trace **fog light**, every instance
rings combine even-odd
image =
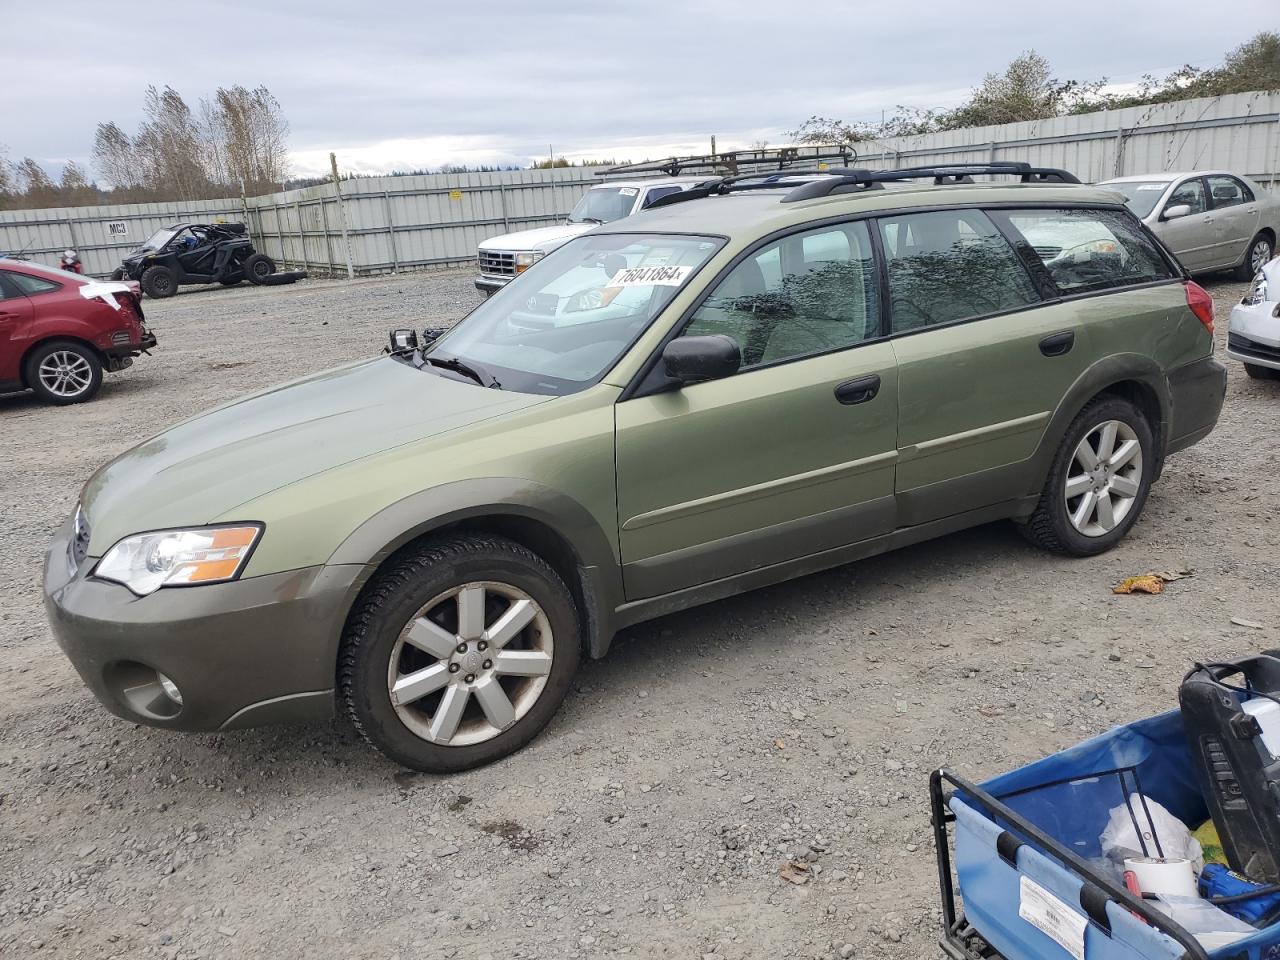
[[[164,674],[157,672],[157,678],[160,685],[166,695],[180,707],[183,703],[183,698],[176,684]]]

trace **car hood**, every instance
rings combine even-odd
[[[91,528],[90,555],[99,556],[123,536],[142,531],[203,524],[217,519],[250,500],[313,475],[365,457],[545,402],[550,397],[495,390],[441,376],[386,357],[332,370],[244,398],[184,422],[140,444],[96,471],[83,492],[82,504]]]
[[[597,225],[589,223],[565,223],[559,225],[507,234],[485,240],[479,247],[483,250],[520,251],[539,249],[548,251],[588,231]]]

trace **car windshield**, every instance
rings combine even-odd
[[[486,300],[427,350],[427,358],[438,366],[452,362],[472,368],[486,385],[528,394],[566,395],[580,391],[602,377],[724,241],[706,237],[630,234],[626,235],[588,234],[562,246]]]
[[[1127,181],[1125,182],[1105,182],[1098,185],[1122,194],[1129,209],[1139,218],[1144,218],[1152,212],[1160,198],[1169,185],[1169,181]]]
[[[569,223],[607,223],[628,216],[631,212],[639,192],[639,187],[598,187],[588,190],[574,208],[569,217]]]
[[[166,227],[160,229],[155,232],[143,243],[139,249],[144,250],[159,250],[175,236],[180,228],[178,227]]]

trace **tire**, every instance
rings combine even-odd
[[[458,536],[430,541],[400,554],[366,586],[348,620],[338,660],[338,693],[353,723],[365,739],[388,758],[404,766],[428,773],[454,773],[497,761],[525,745],[549,722],[567,693],[580,659],[581,639],[577,609],[565,584],[545,561],[521,545],[495,536]],[[532,618],[500,646],[497,637],[486,648],[478,624],[490,632],[519,603]],[[465,598],[473,614],[469,627],[460,630]],[[511,655],[506,670],[500,669],[492,650]],[[422,676],[420,689],[402,686],[410,675]],[[392,689],[400,683],[405,701],[393,704]],[[450,727],[450,708],[460,706]]]
[[[1125,536],[1141,514],[1158,459],[1152,430],[1144,415],[1131,402],[1115,396],[1104,396],[1091,401],[1071,423],[1053,460],[1041,497],[1033,514],[1018,528],[1030,542],[1051,552],[1080,557],[1097,555],[1111,549]],[[1094,459],[1105,441],[1103,432],[1108,424],[1117,425],[1112,440],[1113,457],[1123,455],[1128,440],[1137,441],[1136,456],[1130,455],[1120,466],[1105,473],[1090,474],[1076,457],[1087,437]],[[1102,484],[1111,512],[1109,518],[1100,508],[1097,484]],[[1069,478],[1077,488],[1084,485],[1084,493],[1071,499],[1066,495]],[[1073,521],[1073,514],[1084,517],[1082,521]],[[1092,495],[1092,506],[1085,502]],[[1114,514],[1123,507],[1122,515]]]
[[[1264,264],[1274,257],[1275,250],[1274,243],[1266,234],[1259,233],[1250,242],[1241,264],[1237,266],[1234,272],[1234,278],[1243,282],[1251,281]]]
[[[243,270],[245,275],[252,283],[257,284],[265,277],[274,273],[276,269],[274,262],[264,254],[254,253],[243,262]]]
[[[85,402],[93,398],[102,386],[103,372],[102,364],[97,352],[82,342],[70,340],[53,340],[39,345],[27,358],[24,365],[24,381],[42,401],[56,405],[67,405]]]
[[[115,281],[119,281],[123,280],[125,276],[125,272],[123,267],[118,267],[110,275],[110,280]]]
[[[1245,372],[1250,378],[1258,380],[1274,380],[1280,378],[1280,372],[1272,368],[1262,366],[1256,364],[1244,363]]]
[[[142,289],[149,297],[156,299],[168,298],[176,294],[178,286],[177,278],[173,269],[162,265],[155,265],[147,268],[142,274],[140,281]]]

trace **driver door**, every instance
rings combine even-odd
[[[616,460],[620,542],[627,599],[656,596],[814,554],[889,532],[895,525],[894,483],[897,419],[897,369],[892,346],[882,338],[879,292],[866,225],[857,221],[797,233],[758,248],[718,281],[685,325],[681,335],[726,334],[739,343],[743,365],[732,377],[670,389],[660,372],[650,376],[639,394],[616,406]]]
[[[187,276],[212,277],[216,246],[209,241],[206,231],[198,228],[187,228],[174,242],[178,244],[183,243],[183,237],[192,236],[197,243],[189,249],[183,250],[179,247],[180,251],[177,258]]]
[[[1214,266],[1214,251],[1215,241],[1212,216],[1209,212],[1204,180],[1198,177],[1185,180],[1173,190],[1165,202],[1162,211],[1174,206],[1185,205],[1191,207],[1191,214],[1171,220],[1163,220],[1163,211],[1156,232],[1188,271],[1194,273],[1203,271]]]

